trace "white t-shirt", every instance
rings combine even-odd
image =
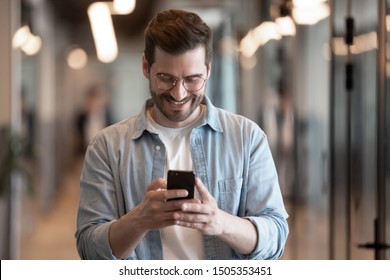
[[[199,118],[189,125],[181,128],[168,128],[160,125],[154,121],[148,112],[149,129],[153,132],[157,133],[164,144],[167,152],[167,160],[165,168],[165,175],[169,169],[176,170],[193,170],[192,160],[190,150],[190,134],[193,128],[201,122],[205,111],[204,109],[204,105],[200,105],[202,110]],[[163,259],[204,259],[204,253],[203,236],[199,230],[178,226],[171,226],[160,230],[162,240],[163,252]]]

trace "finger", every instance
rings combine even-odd
[[[153,201],[158,201],[162,202],[166,201],[166,190],[164,189],[159,189],[155,190],[148,190],[145,196],[148,200]]]
[[[199,200],[191,199],[172,199],[164,202],[161,202],[161,207],[160,211],[168,212],[175,211],[182,211],[182,205],[185,203],[196,203],[200,204]]]
[[[168,190],[165,192],[166,198],[166,200],[178,198],[184,198],[188,196],[188,191],[184,189],[171,189],[173,190]]]
[[[173,217],[176,220],[183,223],[183,222],[192,223],[205,223],[209,221],[209,219],[207,215],[200,214],[198,213],[194,214],[183,212],[177,211],[179,212],[174,212]]]
[[[181,210],[188,213],[190,212],[194,213],[207,214],[209,213],[208,208],[206,204],[198,203],[192,203],[186,202],[181,205]]]
[[[157,216],[157,215],[152,219],[149,220],[150,228],[158,229],[159,228],[163,228],[169,226],[175,225],[177,220],[173,219],[173,213],[175,212],[167,212]]]
[[[155,191],[159,190],[166,189],[166,180],[162,178],[158,178],[150,183],[147,187],[147,191]]]
[[[180,209],[182,202],[183,204],[184,199],[188,194],[189,193],[185,190],[168,190],[170,191],[164,190],[159,190],[155,191],[148,191],[146,195],[147,196],[149,201],[158,201],[165,204],[166,202],[183,200],[180,204],[179,208],[177,209]]]
[[[181,201],[181,204],[186,203],[193,203],[200,204],[202,203],[199,199],[195,198],[187,199],[184,197],[185,198],[181,198],[177,200]]]
[[[185,202],[192,203],[196,203],[201,204],[202,203],[200,199],[195,198],[191,199],[190,199]]]
[[[195,185],[199,194],[201,198],[202,202],[206,202],[210,200],[212,197],[210,193],[209,193],[207,189],[204,185],[200,178],[196,177],[195,181]]]

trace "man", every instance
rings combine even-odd
[[[283,203],[275,167],[265,134],[256,124],[245,118],[214,107],[205,95],[205,87],[211,71],[212,49],[212,34],[210,29],[196,14],[178,10],[169,10],[158,13],[148,26],[145,33],[145,49],[142,59],[143,74],[148,79],[152,98],[146,102],[141,113],[103,130],[89,145],[81,178],[81,194],[76,236],[78,252],[83,259],[276,259],[282,255],[288,234],[287,215]],[[197,197],[193,199],[170,200],[168,199],[188,196],[186,190],[167,190],[165,177],[169,169],[193,170],[197,177],[195,183]]]

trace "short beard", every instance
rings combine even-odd
[[[153,100],[154,104],[157,108],[169,121],[176,122],[180,122],[184,121],[189,117],[192,115],[192,114],[198,107],[201,104],[205,94],[195,95],[190,94],[190,98],[189,102],[191,102],[190,107],[190,109],[184,114],[180,114],[178,113],[176,114],[164,109],[163,103],[163,99],[170,98],[172,98],[169,93],[170,92],[165,92],[158,95],[150,88],[151,96]]]

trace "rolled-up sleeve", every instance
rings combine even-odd
[[[267,139],[263,132],[253,139],[250,164],[247,181],[246,218],[250,220],[255,226],[257,230],[258,243],[253,253],[242,257],[249,259],[277,259],[282,256],[289,231],[287,220],[288,215],[285,209],[283,200],[279,184],[278,177]]]

